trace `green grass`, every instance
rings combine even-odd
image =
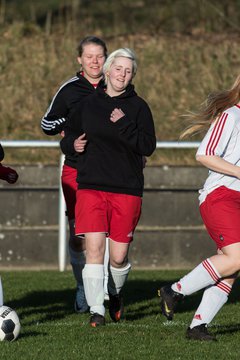
[[[240,328],[238,299],[239,295],[239,283],[235,285],[229,301],[218,315],[212,324],[210,331],[216,334],[219,341],[215,343],[203,343],[185,340],[185,331],[200,300],[201,294],[196,295],[186,298],[172,322],[167,322],[159,312],[159,302],[156,295],[158,286],[177,279],[185,273],[181,271],[131,271],[125,290],[125,320],[118,324],[112,323],[107,312],[107,325],[103,328],[92,329],[89,325],[89,316],[74,314],[72,306],[75,292],[74,283],[71,272],[60,273],[56,271],[27,271],[9,272],[5,271],[1,273],[4,289],[5,303],[16,310],[20,318],[22,327],[19,339],[13,343],[1,342],[0,347],[1,360],[18,360],[41,360],[45,359],[49,360],[100,359],[110,360],[166,359],[239,359],[239,336]]]

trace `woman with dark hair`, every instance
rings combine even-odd
[[[83,279],[85,292],[91,315],[89,324],[93,327],[105,325],[104,288],[104,265],[105,237],[109,236],[109,255],[110,259],[108,288],[109,296],[109,313],[112,320],[117,323],[123,316],[123,297],[122,290],[131,268],[128,258],[129,247],[140,216],[144,182],[142,157],[151,155],[156,148],[156,140],[153,120],[150,109],[146,102],[137,95],[131,82],[137,71],[137,64],[134,52],[126,48],[116,50],[110,54],[103,68],[105,83],[105,88],[98,88],[96,92],[82,101],[76,109],[66,126],[65,132],[66,136],[61,140],[61,146],[64,154],[78,154],[78,184],[76,210],[76,224],[75,231],[76,235],[85,237],[86,243],[86,264],[83,270]]]
[[[72,78],[67,81],[59,88],[41,122],[41,129],[49,136],[59,134],[64,136],[63,128],[71,113],[82,98],[94,93],[102,77],[102,71],[103,65],[107,57],[107,49],[104,41],[94,36],[86,36],[80,43],[77,49],[78,53],[77,61],[80,65],[80,71]],[[74,304],[75,311],[80,313],[88,311],[88,306],[86,302],[82,280],[82,270],[85,264],[85,242],[83,238],[78,238],[74,236],[75,218],[75,210],[77,183],[76,181],[77,173],[76,167],[77,159],[76,155],[66,155],[64,165],[62,171],[62,188],[65,199],[70,232],[69,249],[70,260],[77,285],[76,297]],[[107,283],[107,264],[105,270]],[[105,257],[107,262],[108,256]]]
[[[198,112],[190,115],[194,122],[182,133],[181,138],[203,130],[207,131],[197,151],[196,160],[209,169],[209,173],[204,185],[199,192],[200,212],[204,223],[209,234],[217,246],[217,254],[206,259],[189,273],[174,284],[165,286],[160,289],[161,303],[161,310],[168,320],[172,320],[177,303],[186,295],[190,295],[201,289],[205,289],[201,302],[188,329],[186,334],[189,339],[204,340],[216,340],[215,336],[209,333],[207,327],[228,299],[231,289],[240,267],[240,146],[240,76],[238,76],[230,89],[211,93]]]

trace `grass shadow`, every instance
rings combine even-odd
[[[124,293],[124,304],[127,306],[137,304],[128,312],[127,319],[130,320],[138,320],[146,316],[157,315],[161,313],[160,308],[160,299],[158,295],[158,289],[163,286],[174,283],[180,279],[178,278],[173,278],[167,281],[143,280],[131,280],[127,282]],[[195,311],[199,305],[201,301],[204,290],[201,290],[191,295],[185,297],[178,305],[176,309],[176,313],[183,313]],[[233,289],[229,297],[229,299],[226,305],[238,302],[239,301],[239,297],[240,279],[237,279],[234,284]]]
[[[28,292],[23,296],[8,302],[8,305],[14,309],[18,309],[17,311],[24,326],[34,326],[37,322],[42,323],[50,321],[60,321],[69,316],[74,315],[73,305],[75,297],[75,289],[61,289],[37,290]],[[170,284],[179,280],[178,274],[174,274],[170,279],[167,275],[161,276],[162,272],[153,272],[146,275],[143,271],[135,276],[130,276],[124,289],[124,300],[126,320],[131,321],[139,320],[146,317],[152,316],[156,317],[160,315],[160,307],[158,293],[158,289],[166,284]],[[183,313],[192,312],[196,310],[201,300],[203,291],[200,291],[196,293],[185,297],[176,310],[177,313]],[[239,291],[240,279],[237,279],[233,287],[233,290],[230,296],[228,304],[236,303],[239,298]],[[238,324],[231,326],[232,331],[238,331]],[[106,311],[108,306],[106,301]]]
[[[75,290],[69,289],[65,290],[61,290],[33,291],[28,293],[21,298],[8,302],[8,306],[12,307],[14,309],[19,309],[18,312],[20,317],[27,325],[31,325],[31,323],[36,323],[36,317],[34,317],[34,320],[31,320],[32,316],[30,315],[35,315],[37,313],[39,322],[54,321],[61,319],[65,317],[74,313],[73,303],[75,296]]]

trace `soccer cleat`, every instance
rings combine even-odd
[[[183,299],[183,295],[172,290],[171,285],[167,285],[158,290],[158,294],[160,297],[160,303],[162,314],[170,321],[172,320],[174,315],[174,311],[178,302]]]
[[[115,322],[119,322],[123,317],[124,306],[123,303],[123,298],[121,294],[111,295],[109,292],[109,312],[111,319]]]
[[[76,296],[75,300],[74,307],[76,313],[84,313],[89,311],[89,307],[86,300],[84,289],[83,285],[78,285],[77,288]]]
[[[90,321],[90,325],[93,327],[104,326],[105,324],[105,317],[97,313],[93,313],[92,315],[91,313]]]
[[[189,339],[204,341],[217,341],[216,337],[213,335],[209,334],[206,324],[201,324],[201,325],[193,327],[194,328],[188,328],[186,333],[186,337]]]

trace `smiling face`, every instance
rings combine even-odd
[[[131,81],[133,77],[133,63],[131,59],[124,57],[119,57],[115,58],[109,70],[106,74],[107,78],[107,89],[106,91],[108,95],[113,96],[117,96],[124,92],[127,86]]]
[[[91,83],[95,83],[99,81],[101,79],[102,75],[102,70],[105,59],[104,50],[102,46],[91,43],[84,45],[83,52],[81,56],[82,57],[78,57],[78,62],[82,65],[82,69],[87,80]]]

